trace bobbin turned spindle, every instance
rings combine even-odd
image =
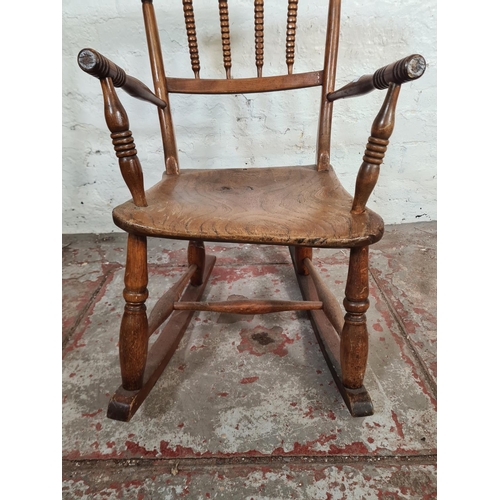
[[[257,76],[262,78],[262,71],[264,60],[264,0],[254,0],[254,22],[255,44],[255,59],[257,70]]]
[[[188,39],[190,57],[192,70],[196,79],[200,77],[200,64],[197,38],[195,20],[193,4],[192,0],[182,0],[186,31]]]
[[[297,18],[298,0],[288,0],[287,20],[286,43],[286,61],[288,69],[288,74],[293,74],[293,69],[295,54],[295,48],[296,28]]]
[[[219,0],[219,14],[220,20],[221,36],[223,55],[224,66],[226,73],[226,78],[229,79],[231,78],[231,68],[232,64],[231,59],[231,53],[230,30],[229,21],[228,4],[227,0]]]

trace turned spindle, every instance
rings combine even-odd
[[[199,57],[194,12],[192,0],[182,0],[186,30],[188,41],[191,63],[192,68],[195,78],[200,78],[200,64]]]
[[[254,5],[254,17],[255,39],[255,58],[257,70],[257,76],[262,78],[262,71],[264,59],[264,0],[255,0]]]
[[[129,234],[128,241],[123,296],[126,302],[120,329],[119,352],[123,389],[130,391],[139,390],[142,386],[147,357],[148,345],[148,323],[145,302],[148,296],[147,249],[147,242],[146,237]]]
[[[382,163],[389,143],[389,139],[394,129],[395,117],[395,112],[400,89],[400,85],[391,83],[388,90],[383,104],[378,114],[373,123],[371,131],[371,136],[369,137],[362,163],[357,175],[355,191],[351,212],[355,214],[359,214],[365,211],[366,203],[374,188],[378,179],[380,168]]]
[[[115,91],[114,86],[110,77],[100,80],[103,92],[105,119],[111,134],[112,142],[119,162],[119,166],[124,180],[130,191],[135,205],[141,207],[146,207],[147,204],[145,195],[142,168],[137,153],[131,131],[129,129],[129,123],[127,114]]]
[[[286,45],[286,61],[288,69],[288,74],[292,74],[294,61],[295,51],[296,24],[297,18],[298,0],[288,0],[287,20]]]
[[[221,36],[223,55],[224,66],[226,73],[226,78],[229,79],[231,78],[231,65],[232,67],[231,58],[230,31],[229,25],[228,4],[227,0],[219,0],[219,14],[220,20]]]

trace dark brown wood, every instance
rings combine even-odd
[[[204,273],[205,261],[205,249],[203,241],[190,241],[188,247],[188,263],[197,267],[196,271],[191,278],[190,283],[194,286],[198,286],[202,284],[203,277]]]
[[[264,314],[288,311],[305,310],[317,310],[323,307],[322,301],[291,301],[269,300],[231,300],[233,301],[215,302],[178,302],[174,304],[174,310],[191,310],[206,311],[226,313],[240,314],[244,315],[249,314]]]
[[[367,201],[373,190],[378,179],[380,167],[383,161],[390,137],[394,128],[396,107],[400,89],[400,85],[391,83],[388,90],[383,104],[378,114],[373,123],[370,136],[365,150],[365,154],[357,176],[354,200],[353,198],[352,212],[356,214],[361,214],[365,209]]]
[[[339,334],[326,316],[324,310],[307,311],[318,343],[334,380],[351,414],[355,417],[362,417],[372,415],[374,411],[371,399],[364,385],[357,389],[350,389],[344,386],[342,382],[342,372],[340,362],[340,338]],[[298,283],[304,300],[309,301],[314,301],[319,299],[318,294],[313,279],[309,276],[300,273],[295,258],[295,251],[293,247],[290,247],[290,252],[294,266]]]
[[[174,305],[179,299],[190,280],[197,270],[197,266],[193,264],[189,266],[188,270],[186,272],[177,283],[172,286],[157,302],[151,312],[148,318],[148,336],[151,336],[168,318],[174,310]]]
[[[365,314],[369,306],[368,247],[383,237],[383,220],[365,205],[374,188],[394,124],[396,103],[401,83],[422,76],[426,61],[417,54],[396,62],[335,91],[335,83],[339,36],[341,0],[329,0],[323,70],[294,74],[298,0],[288,0],[286,43],[287,75],[263,77],[264,53],[264,0],[254,0],[254,27],[256,78],[231,79],[232,63],[228,0],[218,0],[225,79],[201,79],[198,43],[192,0],[182,0],[193,78],[169,78],[165,74],[157,24],[152,0],[142,0],[145,27],[154,86],[154,94],[100,54],[89,49],[80,54],[79,61],[84,70],[100,78],[104,94],[106,119],[124,178],[133,198],[112,210],[115,225],[129,233],[124,295],[126,303],[120,333],[120,362],[123,383],[110,402],[107,413],[110,418],[128,421],[148,394],[173,354],[195,310],[248,315],[302,310],[307,311],[326,362],[352,416],[365,416],[373,414],[373,404],[363,384],[368,352],[368,334]],[[169,103],[169,93],[214,94],[244,94],[305,88],[321,86],[316,162],[311,166],[214,169],[180,171]],[[295,271],[304,301],[244,300],[199,302],[216,258],[205,255],[204,241],[282,245],[289,246]],[[374,122],[357,179],[354,198],[343,188],[330,163],[333,100],[387,87],[389,92]],[[145,192],[141,167],[126,114],[116,95],[115,86],[121,86],[157,103],[167,172],[157,184]],[[187,255],[188,267],[182,278],[158,300],[147,319],[146,312],[147,284],[146,237],[158,237],[189,241]],[[313,248],[347,248],[351,249],[343,310],[312,264]],[[162,326],[163,330],[148,354],[148,338]]]
[[[365,313],[369,306],[369,281],[368,246],[351,249],[350,254],[349,268],[344,301],[344,306],[346,310],[345,321],[341,336],[340,357],[342,372],[342,381],[345,386],[352,389],[357,389],[362,386],[368,357],[368,336]]]
[[[109,402],[107,416],[112,419],[126,422],[130,420],[148,395],[167,365],[178,346],[192,318],[194,311],[176,311],[172,315],[155,342],[150,349],[144,375],[144,382],[140,390],[128,391],[123,386],[119,387]],[[200,299],[203,293],[209,277],[215,263],[215,257],[209,255],[206,260],[205,273],[202,286],[196,287],[188,285],[180,301],[196,301]]]
[[[176,142],[170,109],[166,80],[161,47],[155,13],[152,0],[142,0],[144,21],[148,47],[151,68],[155,91],[155,94],[168,105],[163,109],[158,109],[158,112],[164,152],[165,169],[168,174],[179,174],[179,165]]]
[[[147,266],[147,245],[146,238],[141,236],[128,235],[127,258],[125,272],[125,286],[123,295],[126,302],[120,329],[119,351],[122,382],[123,388],[130,391],[138,390],[142,387],[143,377],[146,364],[148,344],[148,323],[145,302],[148,296],[147,285],[148,281]]]
[[[131,131],[129,129],[129,123],[127,114],[116,93],[111,77],[107,77],[100,80],[103,93],[105,119],[111,134],[112,140],[123,178],[131,193],[135,205],[141,207],[146,207],[147,203],[144,189],[144,185],[142,169],[137,153]]]
[[[306,258],[312,260],[313,250],[311,247],[294,247],[295,257],[295,261],[300,274],[306,275],[310,274],[308,268],[305,266],[304,261]]]
[[[316,157],[317,159],[317,169],[320,171],[328,170],[330,166],[331,127],[333,111],[333,103],[327,99],[328,94],[334,91],[336,71],[340,25],[340,0],[330,0],[327,27],[327,32],[325,49],[324,70],[324,77],[321,96]]]
[[[226,78],[229,79],[231,78],[231,54],[230,31],[229,23],[228,4],[227,0],[218,0],[219,8],[220,25],[221,31],[221,36],[223,55],[224,66],[226,73]]]
[[[192,0],[182,0],[183,6],[184,16],[190,56],[191,61],[191,65],[195,78],[199,78],[200,74],[200,65],[195,21],[193,4]]]
[[[314,267],[310,259],[306,258],[304,261],[304,265],[308,271],[308,274],[312,280],[319,298],[323,303],[323,311],[338,333],[342,331],[344,325],[343,312],[337,300],[333,294],[323,282],[318,272]]]
[[[255,43],[255,58],[257,70],[257,77],[262,77],[262,71],[264,60],[264,0],[254,0],[254,21]]]
[[[138,79],[126,74],[123,69],[93,49],[87,48],[81,50],[78,56],[78,62],[81,69],[89,74],[98,78],[101,80],[108,77],[112,79],[114,87],[121,87],[131,96],[154,104],[162,109],[166,107],[166,102],[160,99],[144,84]]]
[[[353,81],[334,92],[330,93],[327,97],[329,101],[358,96],[366,94],[376,89],[382,90],[388,88],[391,83],[400,85],[409,81],[413,81],[419,78],[424,74],[426,67],[426,62],[422,55],[414,54],[379,69],[373,74],[369,75],[365,75]]]
[[[245,78],[225,80],[223,79],[197,79],[175,78],[171,77],[167,78],[167,85],[170,93],[194,94],[229,94],[254,93],[280,91],[312,87],[322,85],[323,79],[323,71],[315,71],[313,72],[257,78]]]
[[[370,244],[379,240],[383,233],[383,220],[368,208],[361,214],[351,214],[352,198],[344,189],[332,170],[317,172],[315,165],[308,166],[238,169],[223,169],[203,170],[187,169],[178,176],[164,176],[163,180],[147,191],[148,207],[138,209],[129,201],[113,209],[113,220],[122,230],[139,234],[185,240],[217,241],[336,248],[346,248]]]
[[[296,28],[297,18],[298,0],[288,0],[287,20],[286,55],[286,61],[288,69],[288,74],[292,74],[295,55],[295,48]]]

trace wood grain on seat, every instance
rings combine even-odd
[[[383,221],[378,215],[368,209],[362,214],[351,214],[352,197],[344,190],[332,169],[320,172],[313,166],[236,169],[196,170],[184,170],[178,175],[165,175],[161,181],[146,192],[148,207],[137,207],[131,200],[115,208],[113,215],[114,223],[124,230],[136,234],[180,239],[308,246],[338,248],[352,247],[370,244],[379,240],[383,234]]]

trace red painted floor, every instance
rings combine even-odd
[[[63,498],[436,498],[436,223],[419,223],[387,227],[383,240],[371,247],[371,305],[367,314],[370,337],[370,352],[365,384],[375,405],[374,416],[352,419],[333,381],[305,313],[293,312],[255,316],[242,316],[214,313],[197,313],[167,368],[130,423],[121,423],[105,418],[108,399],[120,384],[117,346],[123,299],[124,234],[64,236],[63,270]],[[218,258],[203,298],[216,301],[237,297],[301,300],[287,248],[220,244],[207,246],[207,252]],[[180,276],[186,263],[186,243],[151,240],[149,248],[149,307]],[[347,268],[348,251],[315,250],[313,259],[327,284],[342,302]]]

